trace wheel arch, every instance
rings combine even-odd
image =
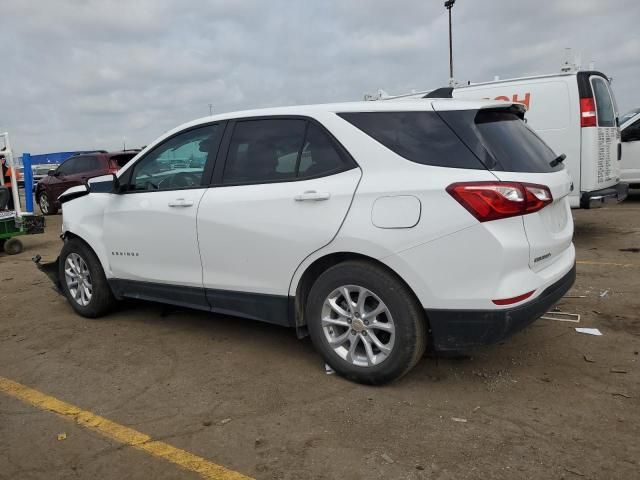
[[[414,290],[393,268],[381,261],[365,254],[345,251],[339,251],[326,254],[316,259],[305,268],[296,285],[293,306],[294,321],[297,334],[299,338],[307,336],[307,332],[305,314],[305,308],[310,290],[317,279],[324,271],[338,264],[351,260],[359,260],[368,262],[377,266],[385,270],[392,275],[402,284],[407,288],[418,304],[420,304],[419,298]],[[430,331],[428,318],[425,317],[428,331]]]
[[[67,240],[76,239],[80,241],[88,247],[96,256],[100,262],[107,278],[110,278],[107,274],[110,270],[108,264],[100,253],[92,246],[90,242],[75,232],[70,230],[66,230],[61,234],[61,238],[65,241]]]

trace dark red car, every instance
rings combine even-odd
[[[132,159],[140,150],[127,150],[115,152],[98,151],[94,152],[77,154],[67,159],[54,170],[50,170],[47,175],[37,184],[35,191],[36,199],[41,211],[45,215],[55,214],[61,206],[57,198],[65,191],[74,186],[83,184],[88,178],[116,172]]]

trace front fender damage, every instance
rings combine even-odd
[[[55,261],[44,263],[42,262],[42,258],[40,255],[36,255],[31,259],[36,265],[38,269],[42,272],[52,281],[54,290],[58,293],[63,295],[62,286],[59,276],[59,257],[55,259]]]

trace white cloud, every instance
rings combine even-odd
[[[441,1],[329,0],[312,2],[291,0],[256,1],[198,0],[74,0],[44,1],[4,0],[0,6],[3,73],[0,77],[0,130],[11,132],[16,149],[35,153],[67,149],[120,148],[124,136],[128,145],[144,145],[171,127],[208,113],[208,103],[213,103],[216,112],[284,104],[355,100],[380,88],[396,93],[444,85],[448,79],[447,18]],[[455,71],[458,80],[488,80],[497,74],[503,77],[558,71],[565,46],[582,53],[583,64],[595,59],[597,67],[614,78],[614,88],[622,111],[640,105],[637,80],[640,75],[640,35],[636,31],[640,5],[636,0],[619,0],[613,8],[609,2],[585,0],[495,1],[458,0],[453,10]]]

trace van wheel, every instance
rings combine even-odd
[[[426,348],[426,325],[423,311],[410,290],[392,274],[383,268],[365,261],[348,261],[329,268],[317,279],[310,292],[306,309],[306,316],[309,332],[313,343],[324,359],[335,371],[353,381],[368,384],[384,384],[402,377],[420,360]]]
[[[82,316],[90,318],[96,318],[104,315],[115,305],[115,299],[106,279],[104,272],[99,260],[95,254],[85,243],[78,239],[66,240],[59,258],[59,276],[63,291],[69,302],[75,311]]]
[[[57,213],[57,209],[55,205],[51,204],[46,193],[47,192],[42,192],[38,197],[38,204],[42,214],[45,215],[52,215]]]

